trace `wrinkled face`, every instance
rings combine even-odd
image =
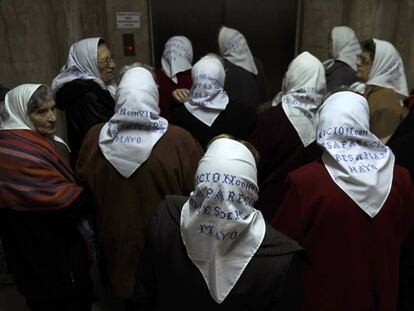
[[[110,51],[106,44],[100,44],[98,47],[98,56],[97,54],[98,68],[101,76],[101,80],[106,84],[110,83],[115,78],[114,74],[114,70],[116,65],[113,59]]]
[[[372,66],[373,60],[370,53],[368,51],[364,51],[359,55],[358,55],[356,64],[357,66],[357,77],[363,81],[367,81],[368,80],[370,71]]]
[[[35,129],[39,134],[44,135],[51,135],[55,133],[56,127],[55,101],[53,99],[49,99],[42,104],[39,109],[28,115]]]

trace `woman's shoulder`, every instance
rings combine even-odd
[[[83,100],[102,101],[108,101],[112,102],[114,101],[112,97],[108,91],[103,89],[99,84],[92,80],[77,79],[63,85],[56,94],[56,101],[58,108],[63,109],[67,106],[73,106],[74,103],[78,102],[82,102]]]
[[[276,126],[280,126],[280,122],[283,122],[288,120],[286,114],[283,109],[282,104],[278,104],[280,105],[269,107],[260,112],[257,117],[258,118],[258,122]]]
[[[164,201],[160,205],[155,211],[152,217],[151,223],[154,229],[158,226],[162,229],[168,223],[173,222],[179,226],[180,222],[181,211],[184,205],[188,198],[189,197],[177,195],[166,195]]]
[[[409,188],[413,189],[413,183],[411,179],[410,174],[407,168],[404,167],[397,164],[394,165],[393,184],[400,188]]]
[[[320,185],[323,187],[324,184],[326,184],[326,180],[331,181],[331,179],[326,169],[324,164],[320,158],[317,159],[298,168],[292,171],[288,175],[289,180],[294,183],[300,184],[301,187],[307,188],[307,187],[316,189]],[[315,184],[315,180],[319,181]]]
[[[168,80],[170,80],[169,78],[161,68],[156,68],[154,71],[155,75],[157,79],[157,82],[162,85],[168,82],[171,82]]]
[[[169,124],[166,132],[164,135],[155,146],[153,150],[153,153],[156,158],[163,159],[168,161],[168,163],[175,163],[176,165],[184,159],[190,159],[197,156],[202,154],[203,150],[200,144],[194,136],[190,132],[185,129],[175,125]]]
[[[382,86],[369,85],[365,93],[365,96],[371,109],[375,110],[375,108],[389,109],[393,108],[398,110],[396,111],[401,111],[402,107],[401,106],[399,97],[397,93],[393,89],[389,88],[381,87]]]
[[[61,92],[65,92],[74,91],[78,93],[82,93],[90,91],[98,91],[103,90],[101,86],[98,83],[91,79],[76,79],[66,83],[59,89],[58,93]]]
[[[169,135],[173,135],[174,136],[179,135],[183,135],[185,136],[190,133],[189,132],[183,128],[174,124],[169,123],[168,126],[167,132],[165,132]]]
[[[371,98],[384,97],[382,96],[392,97],[398,100],[398,95],[392,88],[388,88],[380,86],[372,85],[368,85],[366,90],[365,95],[369,100],[370,96]]]
[[[97,141],[98,143],[100,133],[103,127],[106,123],[104,122],[100,123],[99,123],[91,127],[86,135],[84,140],[87,141],[85,140],[92,141],[90,140]]]
[[[304,249],[294,240],[290,238],[274,228],[268,223],[266,221],[266,231],[265,236],[259,249],[257,253],[258,256],[276,256],[287,255],[297,253],[304,255]]]

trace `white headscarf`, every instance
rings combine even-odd
[[[333,65],[335,60],[338,60],[343,62],[350,66],[354,71],[357,71],[356,60],[357,62],[357,55],[361,53],[361,48],[358,40],[356,36],[354,31],[350,28],[346,26],[338,26],[333,28],[331,32],[332,44],[332,55],[333,59],[325,61],[324,64],[325,68],[327,69]]]
[[[220,31],[218,38],[220,51],[223,57],[232,63],[243,68],[248,71],[255,75],[259,74],[252,54],[245,38],[239,31],[223,26]]]
[[[183,36],[173,36],[166,42],[161,60],[163,72],[177,85],[178,81],[176,75],[177,73],[185,71],[192,67],[193,53],[191,42],[187,38]]]
[[[366,213],[372,218],[380,211],[390,192],[392,184],[394,163],[394,156],[391,150],[369,131],[369,110],[367,101],[363,96],[350,92],[339,92],[332,95],[325,101],[320,110],[319,124],[317,130],[317,143],[323,147],[324,151],[322,159],[327,170],[334,182]]]
[[[285,82],[285,77],[284,75],[281,86],[281,90],[276,94],[271,103],[271,106],[274,107],[278,106],[281,103],[282,99],[283,96],[286,95],[287,92]]]
[[[215,56],[205,56],[198,61],[192,68],[192,86],[189,93],[189,98],[184,104],[187,110],[195,117],[205,124],[210,127],[222,111],[224,111],[229,101],[229,99],[226,93],[223,89],[225,80],[225,71],[220,61]]]
[[[219,304],[225,299],[237,282],[247,265],[262,243],[266,229],[265,222],[261,212],[255,209],[254,205],[258,197],[257,172],[254,158],[250,151],[242,144],[234,140],[223,138],[212,142],[199,164],[195,178],[195,189],[183,207],[180,220],[181,235],[189,257],[202,274],[212,297]]]
[[[104,126],[101,130],[99,138],[99,145],[102,152],[105,157],[123,177],[128,178],[148,159],[154,146],[167,130],[169,121],[159,116],[160,110],[158,105],[159,99],[157,86],[152,75],[148,70],[141,67],[135,67],[127,71],[122,78],[117,91],[115,111],[114,115]]]
[[[1,123],[0,130],[28,130],[37,131],[30,119],[28,112],[28,104],[31,97],[36,90],[41,86],[46,86],[41,84],[23,84],[18,86],[7,92],[2,113],[3,118]],[[51,135],[50,137],[55,140],[65,145],[69,149],[66,143],[63,139],[55,135]]]
[[[403,63],[401,58],[398,52],[392,44],[386,41],[375,39],[373,39],[375,43],[375,54],[372,66],[368,78],[367,85],[374,85],[392,89],[402,97],[408,97],[408,92],[407,85]]]
[[[116,91],[116,86],[114,83],[107,85],[102,81],[98,66],[97,53],[98,55],[98,45],[100,38],[88,38],[77,42],[72,45],[69,51],[67,62],[62,68],[57,77],[53,80],[51,88],[53,93],[56,94],[59,89],[65,84],[77,79],[93,80],[100,85],[103,89],[107,89],[114,98]]]
[[[288,118],[297,132],[302,142],[305,147],[312,143],[316,139],[317,110],[321,103],[322,98],[326,91],[325,71],[321,63],[318,59],[308,52],[303,52],[294,59],[290,64],[288,70],[285,75],[284,82],[284,86],[286,90],[286,94],[282,96],[282,106]]]

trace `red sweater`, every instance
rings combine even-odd
[[[157,83],[159,86],[159,106],[161,111],[160,115],[170,121],[171,119],[171,110],[174,103],[172,99],[172,93],[175,89],[182,88],[190,89],[192,85],[191,69],[181,72],[176,75],[178,83],[176,84],[166,75],[162,69],[156,69]]]
[[[274,227],[296,240],[309,252],[309,262],[303,264],[305,293],[303,310],[350,311],[392,311],[397,309],[398,303],[408,305],[407,309],[398,310],[413,310],[412,293],[407,287],[412,286],[414,258],[414,189],[407,170],[395,165],[393,183],[389,196],[380,212],[372,219],[354,203],[332,180],[322,162],[313,162],[290,173],[286,182],[284,200],[272,223]],[[405,284],[399,289],[400,280]]]

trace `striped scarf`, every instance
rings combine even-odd
[[[66,161],[58,152],[51,142],[50,142],[43,136],[34,131],[28,130],[5,130],[0,132],[0,208],[9,208],[20,211],[49,211],[62,209],[67,207],[80,195],[82,188],[76,185],[73,173]]]

